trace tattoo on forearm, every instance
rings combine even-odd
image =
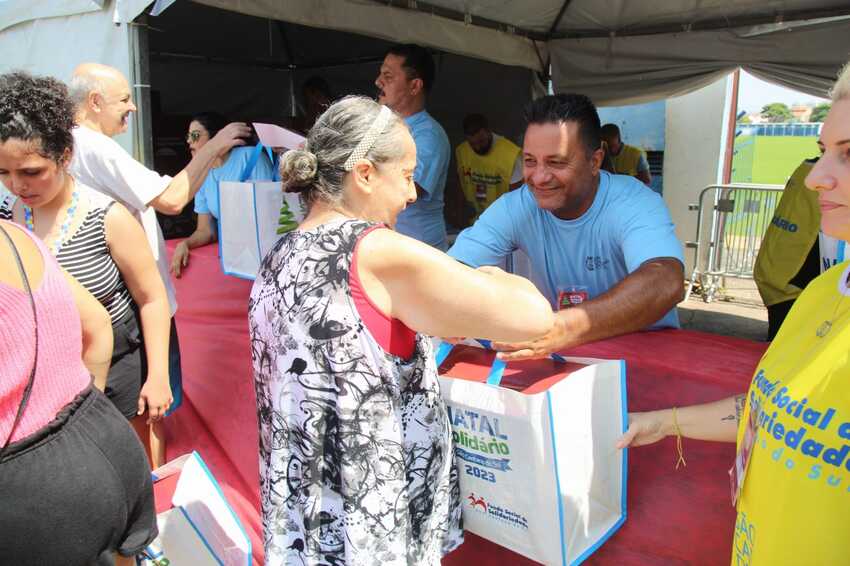
[[[734,399],[735,407],[735,413],[722,418],[721,421],[735,421],[737,425],[739,423],[743,414],[746,401],[746,395],[736,395]]]

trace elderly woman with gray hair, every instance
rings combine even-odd
[[[260,431],[261,486],[266,564],[438,565],[442,556],[462,543],[460,496],[451,443],[451,431],[428,336],[475,336],[504,341],[523,340],[546,333],[554,321],[549,305],[530,282],[494,268],[470,269],[429,246],[391,230],[400,211],[417,198],[413,177],[417,151],[408,129],[397,114],[365,97],[347,97],[332,105],[314,124],[303,149],[286,152],[280,163],[285,190],[300,192],[309,212],[299,228],[284,235],[265,258],[251,294],[249,316]]]

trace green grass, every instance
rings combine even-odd
[[[817,138],[812,136],[740,136],[735,143],[736,152],[733,162],[733,182],[742,182],[776,184],[784,185],[787,180],[802,160],[816,156],[819,152],[816,143]]]
[[[755,150],[755,138],[751,136],[745,136],[736,138],[735,142],[732,171],[732,182],[746,182],[748,183],[753,182],[753,170]]]
[[[732,182],[736,182],[784,185],[802,160],[815,156],[818,152],[815,136],[741,136],[735,140],[735,154],[733,160]],[[780,195],[746,191],[736,191],[735,196],[735,211],[727,216],[724,228],[725,235],[724,240],[729,248],[753,250],[754,243],[749,238],[760,238],[767,226]],[[749,264],[754,260],[750,253],[742,253],[741,257],[737,257],[731,263],[740,265]]]

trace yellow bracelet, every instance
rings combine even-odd
[[[683,453],[682,440],[682,436],[680,428],[678,424],[677,417],[677,407],[674,406],[672,409],[672,416],[674,428],[676,435],[676,446],[678,457],[676,464],[675,469],[678,470],[680,465],[687,466]]]

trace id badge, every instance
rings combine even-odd
[[[588,300],[588,289],[584,286],[567,285],[558,287],[558,310],[574,307]]]
[[[741,445],[736,454],[734,465],[729,471],[732,503],[733,507],[736,506],[742,490],[757,435],[756,411],[751,410],[746,425]]]

